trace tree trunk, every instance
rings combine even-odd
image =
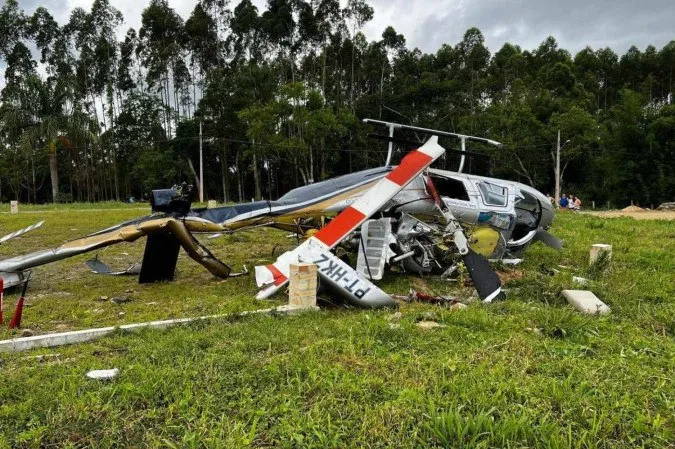
[[[229,182],[228,177],[227,150],[227,141],[223,147],[222,151],[221,164],[222,183],[224,203],[226,203],[229,201],[228,186]]]
[[[272,200],[272,178],[271,169],[272,165],[270,160],[267,160],[267,165],[268,185],[268,200]]]
[[[49,156],[49,165],[51,181],[52,192],[53,202],[55,203],[59,201],[59,189],[58,176],[57,155],[55,150],[50,149]]]
[[[237,174],[238,199],[239,203],[243,201],[242,175],[241,174],[239,163],[239,151],[237,151],[235,158],[235,163]]]
[[[253,168],[254,179],[255,191],[255,199],[256,201],[261,199],[261,188],[259,171],[258,168],[257,157],[254,153],[252,162]]]
[[[200,184],[200,180],[199,176],[196,171],[190,158],[188,157],[187,159],[188,165],[196,181],[196,185],[199,186]]]

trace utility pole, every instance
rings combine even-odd
[[[561,151],[567,144],[571,142],[571,139],[566,140],[561,147],[560,139],[561,141],[561,135],[560,130],[558,130],[557,139],[556,155],[555,166],[555,197],[556,205],[559,205],[561,194],[561,180],[560,157]]]
[[[204,203],[204,195],[203,184],[204,186],[203,177],[203,165],[202,134],[202,122],[200,119],[199,130],[199,199],[200,203]]]
[[[560,204],[560,199],[561,195],[560,188],[560,153],[561,149],[560,140],[560,130],[558,130],[557,137],[556,161],[555,174],[555,199],[556,205]]]

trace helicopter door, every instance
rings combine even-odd
[[[507,209],[509,206],[509,190],[507,186],[481,180],[476,182],[483,204],[490,209]]]

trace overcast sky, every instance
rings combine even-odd
[[[519,45],[524,49],[534,49],[549,35],[554,35],[560,46],[574,53],[589,45],[594,48],[611,47],[620,55],[632,45],[637,45],[641,50],[651,43],[659,48],[675,38],[675,0],[368,0],[375,10],[374,19],[363,29],[369,39],[378,39],[386,26],[391,25],[406,37],[408,47],[418,47],[426,52],[434,52],[444,43],[455,45],[469,27],[476,26],[483,32],[488,47],[493,54],[506,42]],[[30,15],[38,5],[45,5],[61,24],[65,23],[72,9],[78,6],[90,10],[92,0],[19,0],[20,6]],[[124,15],[125,23],[120,30],[121,37],[128,27],[140,28],[141,12],[148,2],[144,0],[110,0]],[[196,0],[169,0],[170,5],[186,19],[196,4]],[[261,12],[264,8],[266,0],[253,0]],[[0,70],[4,73],[4,64],[0,62]],[[239,0],[232,0],[232,8]],[[0,73],[0,87],[4,83]]]

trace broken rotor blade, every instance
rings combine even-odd
[[[477,292],[482,301],[486,302],[490,302],[496,298],[505,296],[501,291],[501,281],[485,257],[477,253],[468,246],[468,239],[465,231],[459,222],[454,216],[451,211],[441,199],[430,176],[426,175],[426,187],[429,194],[433,197],[437,207],[443,215],[447,222],[446,231],[451,230],[454,235],[453,238],[461,256],[468,270]]]
[[[492,268],[486,258],[469,248],[469,252],[462,257],[479,296],[485,302],[492,302],[493,300],[505,296],[501,289],[501,281],[496,273]]]
[[[536,233],[534,238],[539,241],[554,249],[558,250],[562,249],[564,242],[560,239],[551,234],[542,228],[539,228]]]
[[[258,300],[267,298],[275,293],[287,283],[290,271],[290,264],[295,263],[303,259],[309,259],[308,254],[310,246],[323,247],[325,251],[332,249],[366,220],[387,204],[393,197],[418,176],[445,151],[438,143],[438,138],[434,135],[420,148],[407,154],[398,166],[393,169],[387,176],[379,180],[350,206],[346,208],[317,233],[293,250],[282,254],[272,265],[254,267],[257,285],[264,288],[257,295]]]
[[[7,242],[7,241],[24,234],[39,228],[44,224],[44,220],[39,222],[25,228],[6,235],[0,238],[0,244]]]

